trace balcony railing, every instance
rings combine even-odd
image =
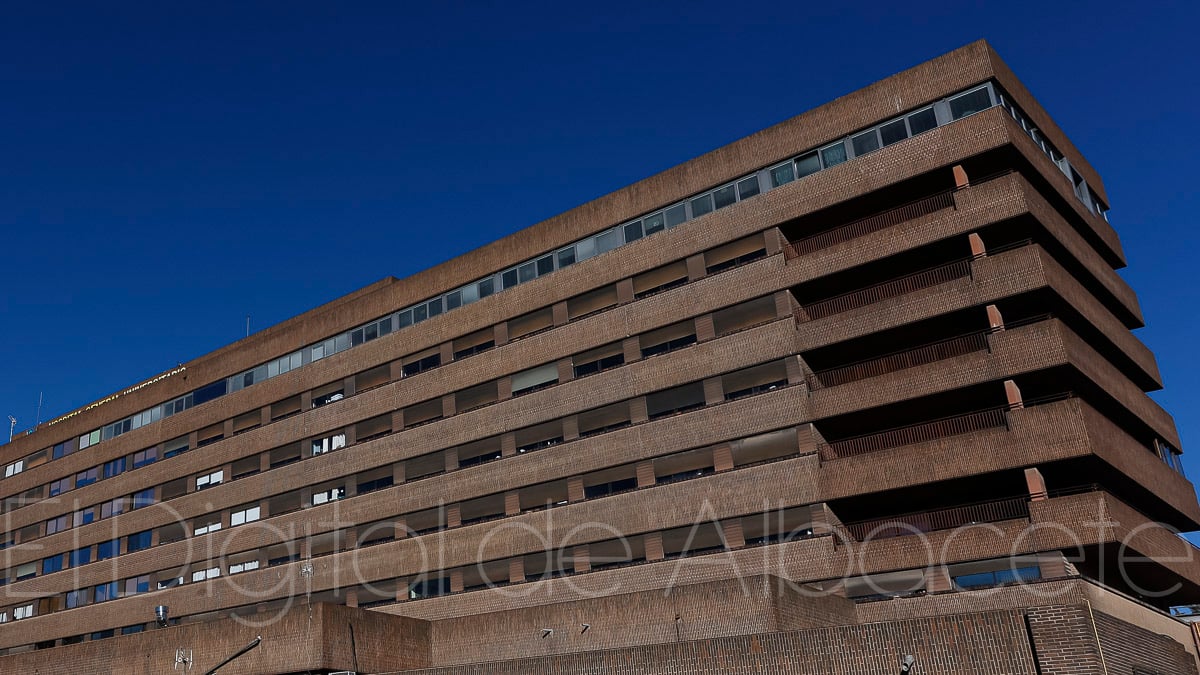
[[[821,459],[825,461],[871,453],[890,448],[930,441],[946,437],[1007,426],[1007,413],[1009,408],[1005,406],[940,419],[818,445]]]
[[[806,378],[810,389],[818,389],[835,386],[882,375],[979,351],[984,351],[989,348],[988,335],[996,331],[994,329],[970,333],[943,340],[846,365],[814,372]]]
[[[1022,496],[999,500],[867,520],[845,524],[846,532],[856,541],[874,540],[956,528],[975,523],[985,523],[1016,519],[1025,519],[1029,518],[1028,497]]]
[[[943,209],[955,207],[953,191],[947,190],[846,224],[833,229],[818,233],[790,242],[789,249],[792,257],[804,255],[858,238]]]
[[[802,305],[803,311],[809,321],[848,311],[887,299],[970,276],[972,259],[963,259],[870,286],[820,301]]]

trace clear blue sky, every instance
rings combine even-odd
[[[1177,417],[1191,476],[1200,477],[1196,342],[1200,327],[1196,269],[1200,255],[1195,159],[1200,142],[1196,35],[1200,3],[976,3],[831,3],[606,3],[591,10],[565,8],[576,3],[6,3],[0,14],[0,391],[0,418],[17,415],[19,429],[32,426],[40,392],[45,392],[44,421],[242,337],[247,313],[256,331],[389,275],[406,276],[983,36],[993,44],[1104,177],[1131,266],[1122,273],[1140,294],[1148,325],[1137,333],[1158,354],[1167,389],[1154,395]]]

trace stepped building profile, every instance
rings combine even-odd
[[[1200,504],[1183,472],[1175,423],[1146,393],[1162,386],[1153,354],[1130,332],[1144,324],[1137,298],[1115,270],[1126,263],[1097,173],[986,43],[976,42],[406,279],[388,278],[22,434],[0,449],[4,527],[0,598],[0,673],[203,673],[232,657],[219,673],[830,673],[1197,674],[1197,635],[1170,608],[1200,602],[1200,561],[1180,532],[1200,529]]]

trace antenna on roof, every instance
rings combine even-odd
[[[8,418],[10,422],[10,426],[9,443],[11,443],[15,429],[15,426],[18,420],[14,416],[10,415]]]
[[[43,392],[39,392],[39,400],[35,422],[35,429],[40,423],[40,413],[43,406]]]
[[[246,315],[246,337],[248,337],[250,333],[250,314]]]

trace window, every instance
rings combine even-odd
[[[821,162],[817,152],[814,151],[802,156],[796,160],[796,169],[798,178],[808,176],[821,170]]]
[[[90,547],[80,548],[69,553],[69,567],[76,567],[91,562],[91,551]]]
[[[96,559],[97,561],[111,558],[119,554],[119,540],[113,540],[101,542],[97,545],[97,550]]]
[[[7,610],[0,610],[0,623],[5,623],[9,621],[9,614]]]
[[[718,189],[712,193],[715,208],[720,209],[735,203],[737,199],[734,185],[729,185]]]
[[[37,562],[30,562],[18,566],[15,579],[18,581],[34,578],[37,574]]]
[[[714,210],[712,198],[712,194],[705,194],[691,200],[692,217],[696,218],[706,214]]]
[[[133,455],[133,461],[132,465],[134,469],[153,463],[157,460],[158,452],[157,447],[139,451]]]
[[[992,103],[988,87],[981,87],[973,91],[963,94],[949,100],[949,105],[952,119],[957,120],[991,107]]]
[[[75,482],[76,488],[80,488],[95,482],[99,477],[99,467],[93,467],[93,468],[80,472],[76,475]]]
[[[665,223],[663,213],[661,212],[644,217],[643,221],[644,234],[649,235],[665,229]]]
[[[937,127],[936,115],[933,108],[926,108],[926,109],[910,114],[907,118],[910,130],[913,136]]]
[[[899,119],[881,126],[879,131],[883,146],[887,146],[906,139],[908,135],[906,124],[904,119]]]
[[[124,511],[125,498],[118,498],[105,503],[100,506],[100,517],[103,519],[118,515]],[[153,491],[151,488],[151,494]]]
[[[669,208],[664,213],[665,223],[667,228],[672,228],[682,223],[686,220],[686,210],[684,204],[680,204]]]
[[[33,604],[28,604],[14,608],[13,613],[14,620],[18,620],[32,617],[34,615],[33,608]]]
[[[339,500],[345,496],[345,488],[341,486],[325,490],[314,492],[312,496],[312,503],[314,506],[331,501]]]
[[[194,525],[193,535],[198,536],[212,532],[219,531],[222,527],[219,517],[215,518],[216,519],[197,520]]]
[[[67,591],[65,604],[66,608],[70,609],[88,604],[88,599],[89,589]]]
[[[511,379],[513,395],[530,392],[557,383],[558,379],[557,365],[553,362],[514,374]]]
[[[107,479],[125,472],[126,462],[126,458],[122,457],[105,463],[103,466],[103,477]]]
[[[838,143],[824,148],[820,151],[823,165],[827,168],[843,163],[848,159],[844,143],[839,141]]]
[[[151,530],[144,531],[126,536],[126,552],[132,552],[146,549],[151,546],[152,536]]]
[[[738,182],[737,185],[740,199],[746,199],[752,196],[759,194],[760,190],[759,182],[756,175]]]
[[[344,399],[344,392],[341,390],[317,396],[314,396],[312,400],[312,407],[317,408]]]
[[[119,583],[115,581],[94,586],[94,602],[98,603],[119,598]]]
[[[311,443],[312,456],[323,454],[332,450],[336,450],[346,446],[346,437],[345,433],[340,433],[332,436],[321,439],[314,439]]]
[[[773,189],[782,185],[793,181],[795,177],[792,164],[790,163],[775,167],[770,170],[771,182]]]
[[[5,478],[11,477],[22,472],[24,467],[24,460],[20,460],[5,467]]]
[[[48,520],[46,524],[46,534],[48,535],[63,531],[71,527],[71,520],[70,516],[65,515]]]
[[[99,507],[90,507],[74,513],[74,525],[76,527],[92,523],[96,520],[99,511]]]
[[[1040,579],[1040,569],[1036,566],[1027,566],[1018,568],[1006,568],[999,570],[960,575],[952,577],[953,584],[960,589],[967,589],[987,587],[1010,583],[1021,582]]]
[[[250,560],[244,562],[231,564],[229,568],[229,574],[235,574],[247,571],[258,569],[260,565],[259,560]]]
[[[863,133],[857,135],[851,138],[851,142],[855,156],[861,156],[880,148],[879,139],[874,128]]]
[[[60,571],[64,569],[64,555],[60,554],[43,559],[42,564],[42,575]]]
[[[196,582],[216,578],[220,576],[220,567],[214,567],[206,569],[194,571],[191,576],[191,581]]]
[[[68,442],[63,442],[53,446],[52,451],[52,458],[56,460],[66,456],[66,455],[71,454],[72,450]],[[93,434],[98,434],[98,432],[93,432]],[[80,446],[84,447],[81,442]]]
[[[70,476],[59,480],[51,482],[49,489],[48,496],[55,496],[67,491],[73,489],[74,476]]]
[[[149,592],[149,575],[143,575],[126,579],[124,583],[124,596],[129,596]]]
[[[223,470],[221,470],[198,477],[196,481],[196,489],[200,490],[220,484],[223,480]]]
[[[249,522],[260,520],[261,506],[254,506],[231,512],[230,526],[240,525]]]
[[[126,626],[121,629],[121,635],[127,635],[136,634],[145,631],[145,624],[135,624],[137,625]]]

